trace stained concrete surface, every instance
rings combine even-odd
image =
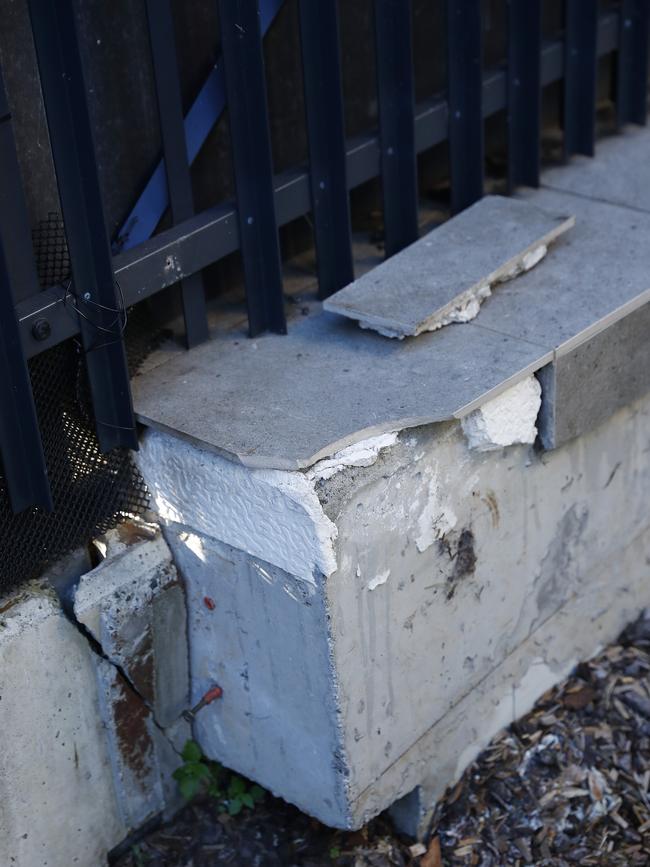
[[[228,548],[229,540],[209,536],[236,524],[210,521],[200,509],[200,527],[169,521],[168,538],[189,587],[194,698],[215,679],[227,683],[223,700],[202,710],[196,731],[204,750],[332,825],[355,828],[420,784],[424,795],[452,782],[476,750],[517,710],[525,707],[581,658],[615,637],[623,622],[650,601],[645,558],[629,573],[608,574],[629,556],[649,526],[646,492],[650,483],[650,398],[644,397],[589,433],[548,454],[523,444],[488,452],[470,451],[459,421],[404,432],[369,465],[347,465],[328,478],[312,479],[325,518],[334,525],[335,571],[307,582],[254,555]],[[182,490],[196,490],[208,479],[227,480],[233,510],[247,520],[247,503],[235,476],[210,471],[211,463],[233,466],[229,460],[204,450]],[[170,460],[152,482],[161,503],[166,482],[172,499],[176,481]],[[152,431],[144,440],[164,438],[181,463],[186,444]],[[286,488],[292,476],[308,474],[286,471]]]
[[[358,321],[362,326],[391,337],[403,338],[434,330],[455,321],[468,321],[476,316],[483,300],[495,285],[534,267],[556,239],[574,225],[574,219],[563,211],[561,215],[542,211],[529,201],[497,196],[485,197],[388,260],[382,265],[326,299],[324,309]]]

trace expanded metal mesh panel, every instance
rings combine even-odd
[[[35,508],[13,515],[3,478],[0,473],[0,593],[42,573],[48,565],[133,514],[141,514],[149,504],[147,490],[128,450],[117,450],[105,455],[100,453],[93,420],[83,354],[76,340],[69,340],[30,360],[29,368],[55,509],[51,514]],[[55,285],[66,279],[69,273],[69,262],[61,218],[51,213],[34,234],[34,247],[42,286]],[[149,336],[136,315],[128,329],[132,332],[133,353],[129,353],[132,373],[152,345]]]

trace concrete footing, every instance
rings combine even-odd
[[[527,710],[541,693],[608,641],[650,601],[650,522],[645,495],[650,483],[650,401],[647,397],[616,413],[597,429],[549,453],[525,444],[506,445],[510,418],[514,444],[522,441],[523,414],[532,413],[533,438],[539,391],[532,388],[499,397],[495,442],[485,444],[490,425],[482,425],[479,445],[468,422],[435,425],[371,439],[303,472],[248,469],[159,432],[146,433],[139,461],[163,520],[177,567],[187,583],[193,702],[215,681],[224,688],[223,701],[202,710],[195,731],[205,752],[257,781],[330,825],[354,829],[402,798],[394,813],[405,830],[420,834],[436,799],[499,729]]]

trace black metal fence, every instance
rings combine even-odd
[[[445,0],[446,90],[416,105],[411,0],[373,0],[379,129],[346,140],[340,60],[339,6],[336,0],[299,0],[301,53],[309,164],[274,175],[262,40],[283,0],[217,0],[222,54],[191,109],[184,115],[171,0],[146,0],[150,57],[155,81],[164,163],[146,190],[163,201],[151,208],[154,226],[168,203],[171,215],[168,227],[134,245],[110,244],[103,204],[75,0],[27,0],[69,257],[71,277],[43,289],[39,284],[7,97],[0,74],[0,441],[5,482],[14,511],[52,508],[51,491],[27,364],[28,360],[76,335],[83,353],[100,451],[138,448],[124,343],[125,309],[173,284],[180,286],[188,347],[208,338],[203,269],[234,251],[241,250],[250,333],[286,332],[278,228],[309,212],[313,219],[320,296],[324,298],[353,279],[349,191],[377,176],[381,181],[386,255],[392,255],[416,239],[418,232],[418,155],[448,140],[451,212],[459,212],[482,196],[484,185],[484,133],[486,118],[507,111],[508,187],[539,184],[542,89],[562,81],[564,156],[594,153],[598,58],[611,55],[615,66],[615,100],[618,124],[646,122],[648,0],[625,0],[604,9],[594,0],[566,0],[563,6],[564,33],[550,41],[542,39],[542,0],[503,0],[507,25],[507,62],[487,71],[482,61],[482,3],[478,0]],[[237,199],[195,213],[189,165],[220,113],[225,93]]]

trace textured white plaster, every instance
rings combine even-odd
[[[314,481],[301,472],[264,469],[250,469],[163,433],[151,430],[145,434],[136,460],[151,492],[157,512],[164,520],[177,523],[214,538],[266,561],[313,585],[316,572],[329,576],[337,567],[333,543],[337,534],[336,526],[324,513],[314,487]]]
[[[381,450],[391,447],[397,442],[398,436],[397,432],[391,432],[366,439],[352,445],[335,454],[331,457],[320,461],[306,472],[307,478],[315,480],[326,480],[347,467],[368,467],[375,463]]]
[[[530,376],[505,391],[462,419],[462,426],[470,448],[481,451],[490,451],[514,444],[534,443],[537,433],[536,421],[541,404],[541,388],[535,376]]]

